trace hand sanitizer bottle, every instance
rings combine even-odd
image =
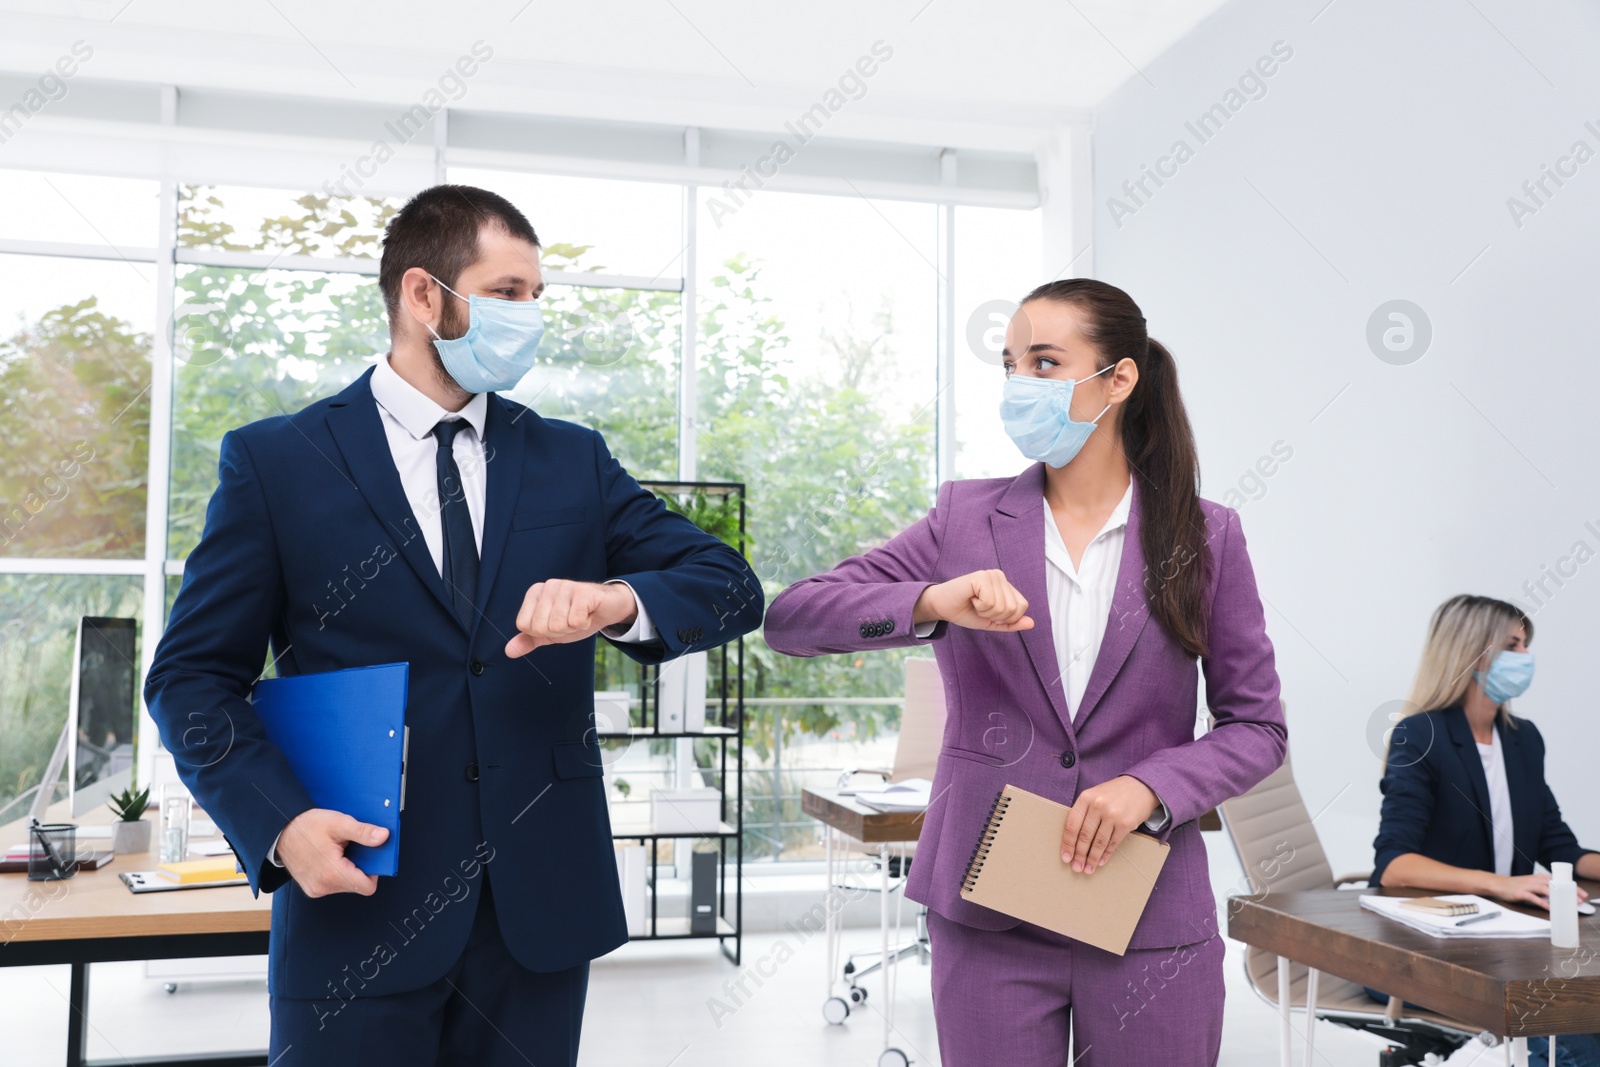
[[[1573,864],[1569,862],[1553,862],[1549,890],[1551,933],[1551,942],[1554,947],[1575,948],[1579,946],[1579,936],[1577,902],[1577,886],[1573,879]]]

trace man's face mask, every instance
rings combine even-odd
[[[542,309],[538,300],[524,301],[482,298],[476,295],[463,297],[430,273],[430,277],[449,293],[469,303],[469,327],[460,338],[444,339],[426,322],[444,368],[462,389],[474,393],[509,390],[532,368],[544,331]]]

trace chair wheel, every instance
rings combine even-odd
[[[904,1052],[898,1049],[890,1048],[881,1053],[877,1062],[880,1067],[908,1067],[911,1062]]]
[[[852,987],[850,991],[850,1000],[852,1004],[859,1005],[864,1003],[867,999],[867,990],[863,987]]]
[[[825,1021],[830,1025],[843,1025],[850,1013],[850,1006],[842,997],[829,997],[822,1006],[822,1011]]]

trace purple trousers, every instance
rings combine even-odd
[[[943,1067],[988,1067],[994,1065],[1053,1067],[1212,1067],[1218,1062],[1223,1016],[1224,991],[1222,968],[1225,947],[1221,935],[1178,948],[1132,949],[1120,957],[1025,922],[1001,932],[978,930],[929,910],[927,920],[932,959],[932,992]]]

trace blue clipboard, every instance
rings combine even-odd
[[[397,875],[409,729],[404,724],[409,665],[403,662],[358,668],[259,680],[250,699],[270,741],[283,751],[291,767],[317,807],[343,812],[361,821],[386,827],[390,834],[380,846],[347,844],[346,855],[358,868],[369,875],[392,876]]]

